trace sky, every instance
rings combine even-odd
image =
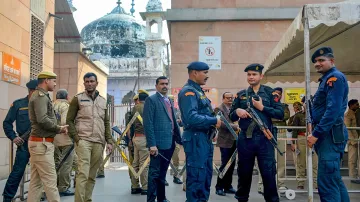
[[[80,33],[82,28],[91,22],[111,12],[113,8],[117,7],[117,0],[73,0],[73,5],[78,10],[73,13],[74,18]],[[136,19],[144,25],[146,25],[146,22],[142,20],[141,16],[140,16],[139,12],[146,12],[146,5],[149,0],[134,0],[134,7],[135,11],[134,15]],[[132,0],[121,0],[121,5],[125,10],[126,12],[130,13],[131,6]],[[167,27],[167,24],[164,20],[163,25],[163,36],[168,43],[169,39]],[[171,5],[171,0],[161,0],[163,6],[163,10],[170,9]]]

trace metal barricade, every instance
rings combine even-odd
[[[313,184],[314,183],[313,179],[309,178],[306,177],[310,169],[311,173],[313,169],[309,167],[308,159],[306,157],[306,168],[307,172],[305,178],[297,178],[296,174],[295,177],[289,177],[287,174],[287,149],[288,141],[295,141],[295,153],[297,148],[298,138],[278,137],[278,140],[279,144],[281,143],[285,144],[284,157],[285,155],[285,174],[283,178],[276,178],[279,180],[309,180],[307,184]],[[278,130],[278,134],[286,134],[286,130],[289,129],[306,129],[306,127],[304,126],[275,126]],[[280,193],[282,196],[286,196],[289,200],[288,193],[308,193],[310,191],[308,190],[295,190],[287,189],[291,191],[290,192],[286,192],[287,190],[282,193]],[[360,127],[347,127],[348,130],[360,130]],[[360,193],[360,190],[348,190],[348,193]],[[298,156],[293,154],[292,154],[294,159],[292,160],[297,161]],[[358,157],[360,156],[360,148],[359,146],[357,147]],[[351,140],[358,141],[360,144],[360,139],[348,139]],[[317,189],[313,189],[313,193],[318,193]],[[351,178],[347,177],[343,177],[343,179],[347,180]],[[294,163],[296,172],[297,168],[295,161]],[[313,157],[313,155],[312,154],[311,157],[311,161]],[[348,159],[343,159],[343,161],[347,160]],[[306,141],[306,135],[304,140]],[[276,160],[277,164],[278,164],[278,160]],[[308,151],[306,148],[306,152]],[[277,157],[277,153],[275,156]],[[293,195],[295,198],[295,194]],[[281,192],[281,190],[278,191]],[[307,148],[307,143],[306,146]],[[278,165],[277,166],[278,169]]]
[[[109,112],[110,116],[110,119],[111,127],[116,126],[122,131],[124,131],[126,126],[125,119],[125,114],[130,110],[130,106],[127,104],[123,104],[121,105],[108,105]],[[120,152],[116,150],[115,150],[111,156],[109,160],[111,161],[109,162],[116,162],[125,163],[125,162],[121,156]],[[112,136],[113,136],[115,140],[119,140],[117,139],[120,138],[119,134],[112,132]],[[127,149],[123,151],[127,154],[125,155],[129,156],[128,151]]]

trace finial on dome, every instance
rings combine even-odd
[[[132,5],[131,3],[132,7],[130,10],[132,16],[134,16],[135,11],[134,7],[135,3],[134,5],[134,0],[132,0]]]
[[[121,0],[118,0],[117,3],[120,8],[121,2]]]
[[[121,4],[121,0],[118,0],[116,4],[118,4],[118,6],[113,9],[110,14],[129,14],[125,12],[125,11],[121,6],[122,2]]]

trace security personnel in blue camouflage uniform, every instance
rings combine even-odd
[[[29,160],[30,155],[28,149],[28,137],[20,137],[30,129],[30,122],[28,112],[28,107],[29,99],[35,90],[37,86],[37,80],[30,80],[26,85],[28,89],[28,95],[24,98],[19,99],[13,102],[3,123],[4,131],[6,135],[11,141],[17,145],[17,149],[16,154],[15,161],[12,172],[10,174],[5,186],[3,194],[3,202],[11,202],[15,195],[17,191],[20,182],[23,176],[27,164]],[[16,121],[16,134],[13,128],[13,122]]]
[[[233,121],[239,121],[240,132],[237,143],[238,155],[238,189],[234,197],[240,202],[249,200],[249,196],[251,185],[253,168],[256,157],[258,161],[258,166],[263,180],[265,201],[270,202],[278,202],[279,198],[277,190],[276,179],[276,168],[274,147],[257,125],[250,117],[250,114],[246,111],[248,103],[257,113],[260,119],[272,130],[273,127],[271,118],[279,119],[282,120],[284,116],[284,110],[280,102],[280,98],[272,88],[259,84],[263,76],[262,72],[263,66],[259,64],[252,64],[247,66],[244,71],[247,72],[247,80],[250,85],[249,89],[239,91],[233,102],[230,112],[230,119]]]
[[[312,123],[313,132],[308,137],[308,146],[311,147],[314,145],[319,158],[318,167],[318,189],[321,201],[324,202],[346,202],[350,201],[346,188],[341,178],[340,171],[340,161],[343,156],[346,143],[347,143],[348,135],[346,128],[344,125],[344,113],[347,107],[348,95],[349,88],[348,87],[347,80],[343,73],[337,70],[334,63],[335,62],[333,52],[330,47],[322,47],[316,51],[312,56],[312,61],[317,72],[322,74],[322,76],[319,80],[319,86],[317,91],[314,96],[313,105],[311,109]]]
[[[210,190],[212,175],[213,155],[212,132],[215,131],[215,127],[219,128],[221,124],[221,121],[215,117],[210,101],[206,96],[200,85],[205,85],[208,78],[207,74],[210,67],[206,63],[200,62],[193,62],[188,65],[188,69],[189,79],[182,89],[179,93],[178,98],[179,106],[182,118],[184,129],[182,140],[184,149],[186,156],[186,168],[187,172],[186,187],[186,197],[188,202],[204,202],[209,200]]]

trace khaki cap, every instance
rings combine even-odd
[[[57,75],[55,73],[46,71],[43,71],[38,74],[38,79],[56,79]]]

